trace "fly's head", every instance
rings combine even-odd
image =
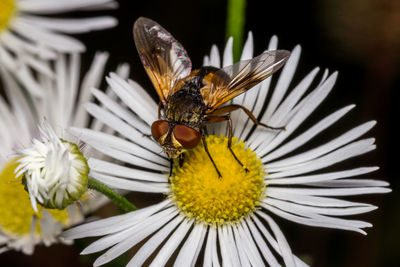
[[[180,154],[189,149],[196,147],[199,143],[201,139],[201,133],[198,131],[188,126],[181,124],[177,124],[169,122],[165,120],[157,120],[152,124],[151,129],[153,138],[160,144],[166,154],[171,158],[177,158]]]

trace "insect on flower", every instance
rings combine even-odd
[[[158,109],[158,120],[153,123],[151,127],[152,136],[162,147],[164,151],[172,159],[176,158],[186,150],[196,147],[202,139],[205,150],[220,177],[222,177],[207,147],[205,136],[207,135],[206,124],[228,121],[229,125],[228,148],[237,162],[243,166],[231,148],[232,130],[232,121],[228,113],[241,108],[255,124],[271,129],[277,130],[284,129],[269,126],[259,122],[255,116],[244,106],[231,104],[222,106],[226,102],[250,89],[280,69],[289,57],[290,52],[285,50],[268,51],[250,60],[244,60],[221,69],[209,66],[202,67],[192,71],[192,65],[191,61],[182,45],[167,31],[161,26],[150,19],[141,17],[135,22],[133,31],[135,44],[144,67],[154,86],[160,98]]]

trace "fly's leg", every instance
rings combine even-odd
[[[229,115],[224,115],[226,116],[212,116],[208,117],[208,119],[207,123],[213,123],[225,121],[228,121],[229,125],[228,138],[228,148],[234,158],[239,164],[241,166],[246,169],[244,170],[248,173],[248,169],[243,165],[234,152],[231,147],[232,143],[232,121]]]
[[[248,171],[248,170],[241,162],[237,157],[231,147],[232,141],[232,121],[229,115],[228,116],[229,129],[228,134],[228,148],[235,159],[245,170],[247,173]]]
[[[224,114],[238,109],[242,109],[246,114],[253,122],[255,124],[259,126],[262,126],[269,129],[274,130],[285,130],[285,127],[273,127],[260,122],[257,119],[252,112],[245,107],[240,105],[233,104],[231,105],[225,106],[217,109],[210,113],[211,116],[220,114]]]
[[[179,166],[182,167],[183,166],[185,154],[183,153],[179,155]]]
[[[218,178],[222,178],[222,176],[215,163],[208,149],[204,134],[202,134],[202,140],[204,147],[205,150],[215,169],[218,175]]]
[[[172,176],[173,164],[173,160],[174,159],[170,158],[170,167],[169,178],[173,177]]]

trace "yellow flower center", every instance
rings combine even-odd
[[[69,224],[69,218],[68,213],[64,210],[45,209],[38,205],[38,212],[34,211],[30,202],[29,195],[25,190],[21,182],[22,177],[15,178],[14,170],[18,165],[12,160],[0,170],[0,231],[10,235],[18,237],[19,236],[29,234],[30,232],[32,220],[36,217],[36,234],[41,235],[39,220],[43,218],[42,210],[47,210],[55,220],[61,223],[65,226]]]
[[[221,136],[207,136],[206,140],[208,148],[212,157],[223,178],[219,178],[215,169],[205,150],[203,145],[199,145],[195,148],[188,151],[184,154],[184,161],[181,167],[178,161],[175,161],[171,178],[171,190],[170,197],[174,200],[178,207],[187,217],[194,218],[198,221],[207,224],[218,224],[235,223],[256,209],[259,205],[260,200],[264,197],[265,187],[264,178],[265,172],[262,166],[261,160],[249,148],[245,149],[245,145],[242,141],[238,142],[236,138],[233,138],[231,147],[237,157],[244,166],[243,168],[234,158],[228,148],[228,138]]]
[[[15,0],[1,0],[0,3],[0,33],[6,28],[11,18],[15,11]]]

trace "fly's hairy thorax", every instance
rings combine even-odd
[[[181,88],[170,97],[167,100],[164,107],[165,115],[166,119],[171,122],[178,124],[183,124],[198,130],[202,127],[204,118],[204,114],[205,106],[202,97],[200,93],[200,89],[202,86],[201,82],[198,82],[199,77],[195,76],[190,79],[183,84]]]
[[[203,127],[205,119],[205,112],[207,108],[204,102],[200,91],[205,85],[204,80],[207,75],[211,75],[220,69],[209,66],[207,67],[203,67],[192,72],[192,74],[183,81],[180,88],[171,96],[167,100],[164,106],[164,110],[166,119],[177,124],[183,124],[193,128],[199,130]]]

